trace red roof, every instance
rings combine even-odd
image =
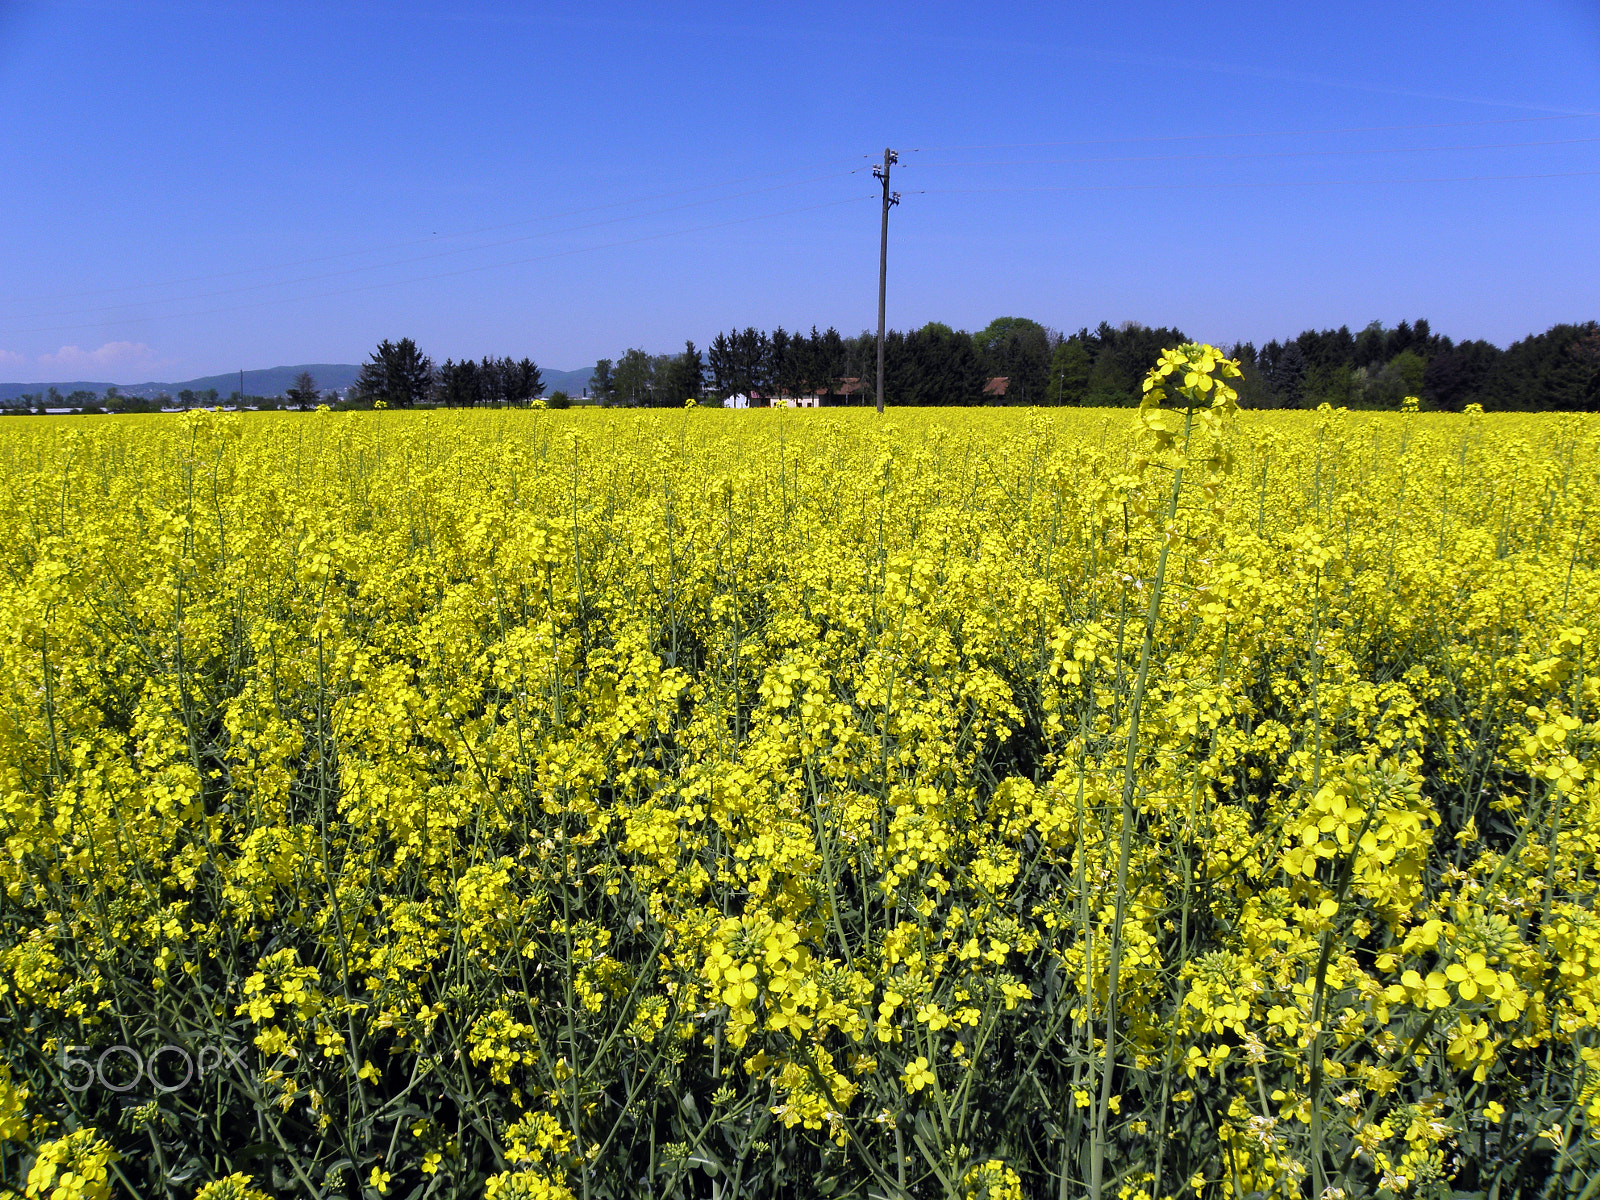
[[[837,381],[837,385],[833,390],[832,394],[848,396],[864,390],[866,386],[859,377],[843,377]],[[817,395],[828,394],[826,389],[817,389]]]
[[[868,385],[858,377],[844,377],[837,380],[835,385],[831,390],[824,387],[812,388],[808,385],[804,386],[799,394],[808,394],[817,396],[836,395],[849,396],[867,390]],[[748,394],[752,401],[789,398],[781,396],[774,397],[752,390]]]
[[[1009,377],[994,377],[987,382],[983,389],[984,396],[1002,397],[1006,395],[1009,384]]]

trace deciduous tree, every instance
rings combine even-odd
[[[1052,356],[1045,402],[1051,405],[1082,405],[1087,395],[1093,361],[1082,339],[1075,336],[1062,341]]]
[[[599,359],[591,376],[589,390],[596,403],[605,406],[612,405],[615,397],[615,383],[613,371],[613,361],[609,359]]]

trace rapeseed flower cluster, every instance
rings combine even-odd
[[[1165,353],[1134,412],[402,412],[15,422],[0,430],[0,1177],[20,1196],[537,1196],[1238,1197],[1580,1194],[1600,1173],[1600,870],[1596,638],[1600,629],[1600,424],[1588,417],[1239,412],[1222,354],[1191,345]],[[163,1058],[125,1091],[129,1057],[113,1046]]]

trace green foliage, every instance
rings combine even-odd
[[[1021,317],[1000,317],[971,337],[986,376],[1008,378],[1005,400],[1008,404],[1040,405],[1046,402],[1053,340],[1051,332],[1037,322]]]
[[[983,386],[988,376],[973,336],[940,323],[931,323],[901,338],[897,334],[893,354],[886,354],[886,393],[897,404],[923,406],[971,405],[980,401]]]
[[[1325,365],[1314,365],[1308,369],[1304,382],[1304,393],[1308,407],[1314,408],[1325,403],[1335,407],[1359,408],[1363,397],[1361,383],[1355,369],[1344,363],[1336,363]]]
[[[632,407],[651,405],[655,395],[657,358],[640,349],[630,348],[618,359],[612,378],[612,396],[613,402]]]
[[[1245,408],[1397,408],[1404,395],[1419,395],[1427,408],[1460,411],[1473,402],[1487,409],[1574,411],[1600,409],[1600,324],[1560,325],[1502,351],[1485,341],[1454,343],[1421,319],[1388,328],[1376,320],[1356,334],[1347,327],[1305,331],[1286,342],[1239,343],[1232,352],[1241,362],[1240,397]],[[1004,403],[1122,407],[1138,404],[1140,381],[1165,346],[1182,344],[1187,336],[1176,328],[1151,328],[1135,322],[1084,328],[1066,339],[1031,319],[1002,316],[974,335],[935,320],[909,333],[890,329],[885,336],[885,386],[889,402],[916,407],[985,404],[984,383],[996,376],[1008,378]],[[845,339],[834,330],[804,336],[779,328],[769,333],[749,327],[717,334],[707,350],[706,371],[713,396],[818,393],[829,403],[871,402],[876,376],[876,335],[869,332]],[[645,387],[636,403],[656,403],[654,386]]]
[[[687,399],[699,400],[704,390],[704,367],[700,353],[692,341],[686,341],[684,352],[668,359],[661,370],[656,400],[661,407],[681,407]]]
[[[1475,403],[1486,409],[1497,407],[1490,388],[1503,352],[1487,341],[1475,340],[1460,343],[1441,350],[1428,360],[1424,375],[1424,390],[1439,408],[1445,411],[1460,412],[1469,404]]]
[[[1592,411],[1600,409],[1600,323],[1591,322],[1581,325],[1559,324],[1542,334],[1534,335],[1512,344],[1501,357],[1487,386],[1498,407],[1527,411]]]
[[[1140,385],[1147,372],[1157,363],[1164,347],[1186,343],[1188,339],[1180,330],[1169,328],[1153,329],[1131,321],[1114,328],[1104,321],[1095,331],[1081,330],[1074,338],[1081,342],[1094,361],[1087,384],[1086,404],[1099,407],[1118,407],[1138,405],[1140,397]]]
[[[1093,364],[1093,360],[1083,338],[1074,337],[1063,340],[1057,347],[1050,362],[1047,402],[1052,405],[1083,405],[1088,395]]]
[[[381,401],[388,407],[412,407],[427,400],[433,387],[433,363],[410,338],[402,338],[396,344],[384,339],[363,366],[355,384],[354,396],[369,402]]]
[[[592,373],[589,391],[597,404],[608,406],[613,402],[615,394],[615,383],[613,375],[613,362],[609,359],[599,359]]]
[[[307,371],[302,371],[297,375],[293,384],[284,394],[287,403],[303,407],[314,407],[322,398],[314,377]],[[193,403],[184,405],[190,407]]]

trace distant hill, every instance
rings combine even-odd
[[[282,394],[291,387],[297,375],[303,371],[310,372],[320,390],[341,390],[352,385],[361,371],[359,366],[348,364],[303,364],[243,372],[244,392],[248,395],[275,396]],[[177,390],[186,389],[198,391],[214,388],[224,397],[240,388],[240,374],[236,372],[171,384],[140,385],[141,388],[154,388],[149,395],[162,391],[175,395]],[[133,393],[133,389],[123,388],[124,393]]]
[[[563,371],[541,368],[541,374],[545,387],[546,396],[557,390],[563,391],[572,397],[581,397],[588,385],[593,373],[593,368],[574,371]]]
[[[301,371],[309,372],[321,390],[343,390],[355,382],[361,368],[353,364],[302,364],[243,371],[243,389],[246,395],[277,396],[286,392]],[[201,392],[214,387],[223,399],[240,388],[240,373],[233,372],[176,382],[151,382],[132,385],[116,385],[121,393],[128,396],[148,399],[164,393],[174,397],[183,389]],[[29,383],[0,383],[0,403],[10,402],[25,394],[43,393],[53,386],[64,397],[75,391],[89,391],[101,396],[111,384],[103,382],[77,381],[46,381]],[[592,370],[564,371],[544,369],[542,373],[547,393],[561,389],[573,396],[581,396],[592,374]]]
[[[359,366],[347,364],[302,364],[243,371],[244,391],[247,395],[276,396],[286,391],[300,372],[309,370],[321,390],[339,390],[353,384],[360,370]],[[234,372],[176,382],[151,382],[132,385],[115,385],[123,395],[148,399],[164,393],[175,397],[179,391],[186,389],[198,392],[214,387],[223,398],[240,388],[240,373]],[[64,396],[80,390],[103,394],[111,384],[103,382],[77,381],[46,381],[31,383],[0,383],[0,402],[11,401],[22,395],[46,392],[52,385]]]

